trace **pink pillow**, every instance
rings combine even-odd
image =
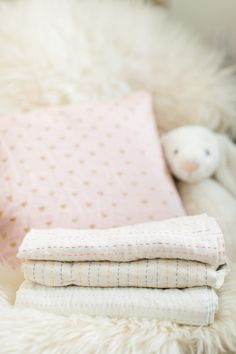
[[[166,169],[155,124],[150,95],[146,93],[137,93],[125,99],[99,104],[44,109],[26,114],[0,119],[0,178],[1,190],[0,213],[1,257],[14,262],[17,248],[25,233],[31,228],[105,228],[162,219],[184,215],[184,211],[174,185]]]

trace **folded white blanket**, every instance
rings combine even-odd
[[[105,260],[109,261],[126,262],[141,259],[152,259],[161,258],[194,260],[206,263],[214,266],[218,266],[225,263],[224,241],[222,233],[218,225],[214,219],[205,215],[192,216],[182,217],[156,222],[103,230],[79,230],[57,229],[31,230],[24,239],[19,249],[18,258],[37,260],[80,261],[98,261]]]
[[[170,320],[177,323],[193,325],[207,325],[213,322],[218,306],[218,298],[213,289],[207,287],[191,288],[181,290],[177,289],[171,289],[163,290],[159,289],[131,288],[90,288],[73,286],[65,287],[46,287],[25,281],[21,286],[17,293],[16,300],[16,306],[39,309],[63,315],[80,314],[84,314],[96,316],[107,316],[115,318],[129,317],[150,318],[160,320]]]
[[[124,287],[169,288],[182,288],[208,285],[217,289],[222,286],[227,271],[226,267],[222,266],[218,270],[213,266],[198,262],[181,260],[156,259],[154,260],[144,260],[129,262],[109,262],[105,261],[99,262],[70,262],[48,261],[35,261],[29,260],[22,264],[22,268],[26,279],[39,284],[47,286],[62,286],[75,285],[89,287]]]

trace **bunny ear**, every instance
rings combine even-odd
[[[226,137],[222,135],[218,134],[217,133],[219,143],[220,155],[220,163],[215,175],[215,178],[227,189],[236,197],[236,145]]]

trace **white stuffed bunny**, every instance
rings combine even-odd
[[[167,162],[174,176],[181,181],[192,183],[200,182],[210,177],[214,177],[217,180],[236,197],[236,146],[226,137],[220,134],[212,132],[208,129],[200,126],[187,126],[175,129],[163,135],[162,140],[164,152]]]

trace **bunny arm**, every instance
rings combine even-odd
[[[236,261],[236,237],[235,233],[236,229],[236,199],[218,182],[212,179],[207,179],[199,183],[191,184],[180,182],[177,185],[183,204],[188,215],[192,215],[196,214],[205,213],[213,217],[217,220],[223,231],[226,245],[227,255],[230,261]]]
[[[221,158],[219,166],[215,174],[215,178],[236,197],[236,145],[223,135],[217,134],[217,137],[219,142],[220,154]]]

